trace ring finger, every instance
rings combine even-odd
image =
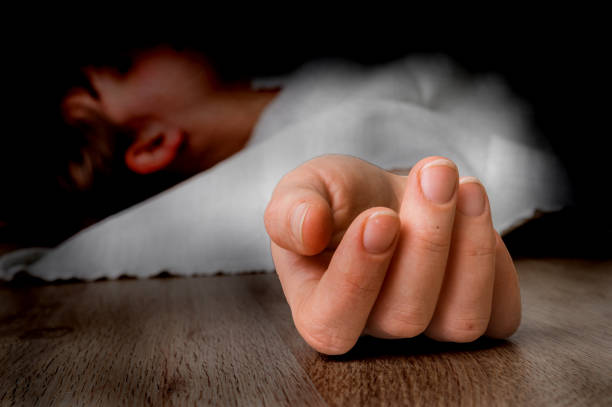
[[[496,239],[492,223],[488,201],[485,190],[481,183],[475,177],[461,177],[460,183],[453,236],[445,278],[433,318],[425,334],[435,340],[457,342],[471,342],[485,333],[490,320],[495,274],[495,261]]]

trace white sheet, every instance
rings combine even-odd
[[[263,221],[263,213],[274,187],[283,175],[307,160],[323,154],[338,153],[357,156],[384,168],[407,168],[427,155],[443,155],[455,161],[461,174],[479,177],[488,190],[495,228],[503,233],[532,216],[535,210],[557,211],[570,202],[564,170],[546,145],[530,132],[524,109],[494,76],[473,81],[459,73],[448,60],[438,56],[404,59],[381,67],[368,69],[343,61],[322,61],[306,65],[293,75],[274,81],[282,83],[283,89],[262,115],[246,148],[229,159],[157,196],[115,215],[79,233],[49,252],[38,249],[10,253],[0,258],[0,279],[10,280],[17,271],[26,269],[32,275],[48,280],[75,278],[91,280],[103,277],[114,278],[124,275],[147,277],[163,271],[183,275],[274,269]],[[253,86],[266,86],[266,81],[255,82]]]

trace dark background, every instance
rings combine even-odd
[[[612,231],[610,209],[610,158],[608,152],[609,68],[604,63],[608,49],[604,27],[597,11],[549,10],[539,17],[531,9],[449,10],[444,13],[434,5],[431,10],[388,10],[375,13],[363,9],[357,16],[339,13],[292,11],[273,15],[266,12],[236,14],[236,10],[208,13],[180,10],[153,18],[137,14],[118,19],[120,13],[92,18],[91,11],[51,22],[27,21],[13,32],[6,58],[8,99],[12,102],[2,147],[2,177],[3,195],[0,210],[0,240],[29,244],[53,245],[88,223],[152,194],[159,186],[177,181],[152,176],[134,188],[134,180],[126,173],[123,185],[108,185],[102,193],[77,196],[61,192],[54,182],[57,148],[54,142],[61,130],[58,120],[57,102],[77,67],[84,62],[121,64],[125,50],[167,42],[202,50],[212,56],[225,76],[235,78],[288,73],[312,58],[335,57],[351,59],[366,64],[376,64],[414,53],[441,53],[449,56],[465,69],[475,74],[498,73],[504,78],[512,90],[531,106],[535,128],[548,139],[568,169],[575,192],[576,204],[556,217],[549,217],[508,237],[516,253],[543,255],[553,254],[609,256]],[[108,189],[121,198],[109,198]]]

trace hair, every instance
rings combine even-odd
[[[63,187],[70,190],[86,191],[92,188],[96,179],[108,177],[124,170],[122,152],[128,146],[124,146],[129,134],[124,134],[110,122],[93,110],[87,110],[84,115],[69,125],[67,125],[63,133],[65,149],[62,159],[67,165],[58,173],[58,178]]]

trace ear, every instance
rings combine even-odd
[[[158,133],[152,137],[144,138],[140,137],[133,142],[127,150],[125,154],[125,162],[129,169],[139,174],[149,174],[163,169],[173,162],[177,155],[180,147],[184,140],[184,133],[178,129],[171,130],[165,130]]]

